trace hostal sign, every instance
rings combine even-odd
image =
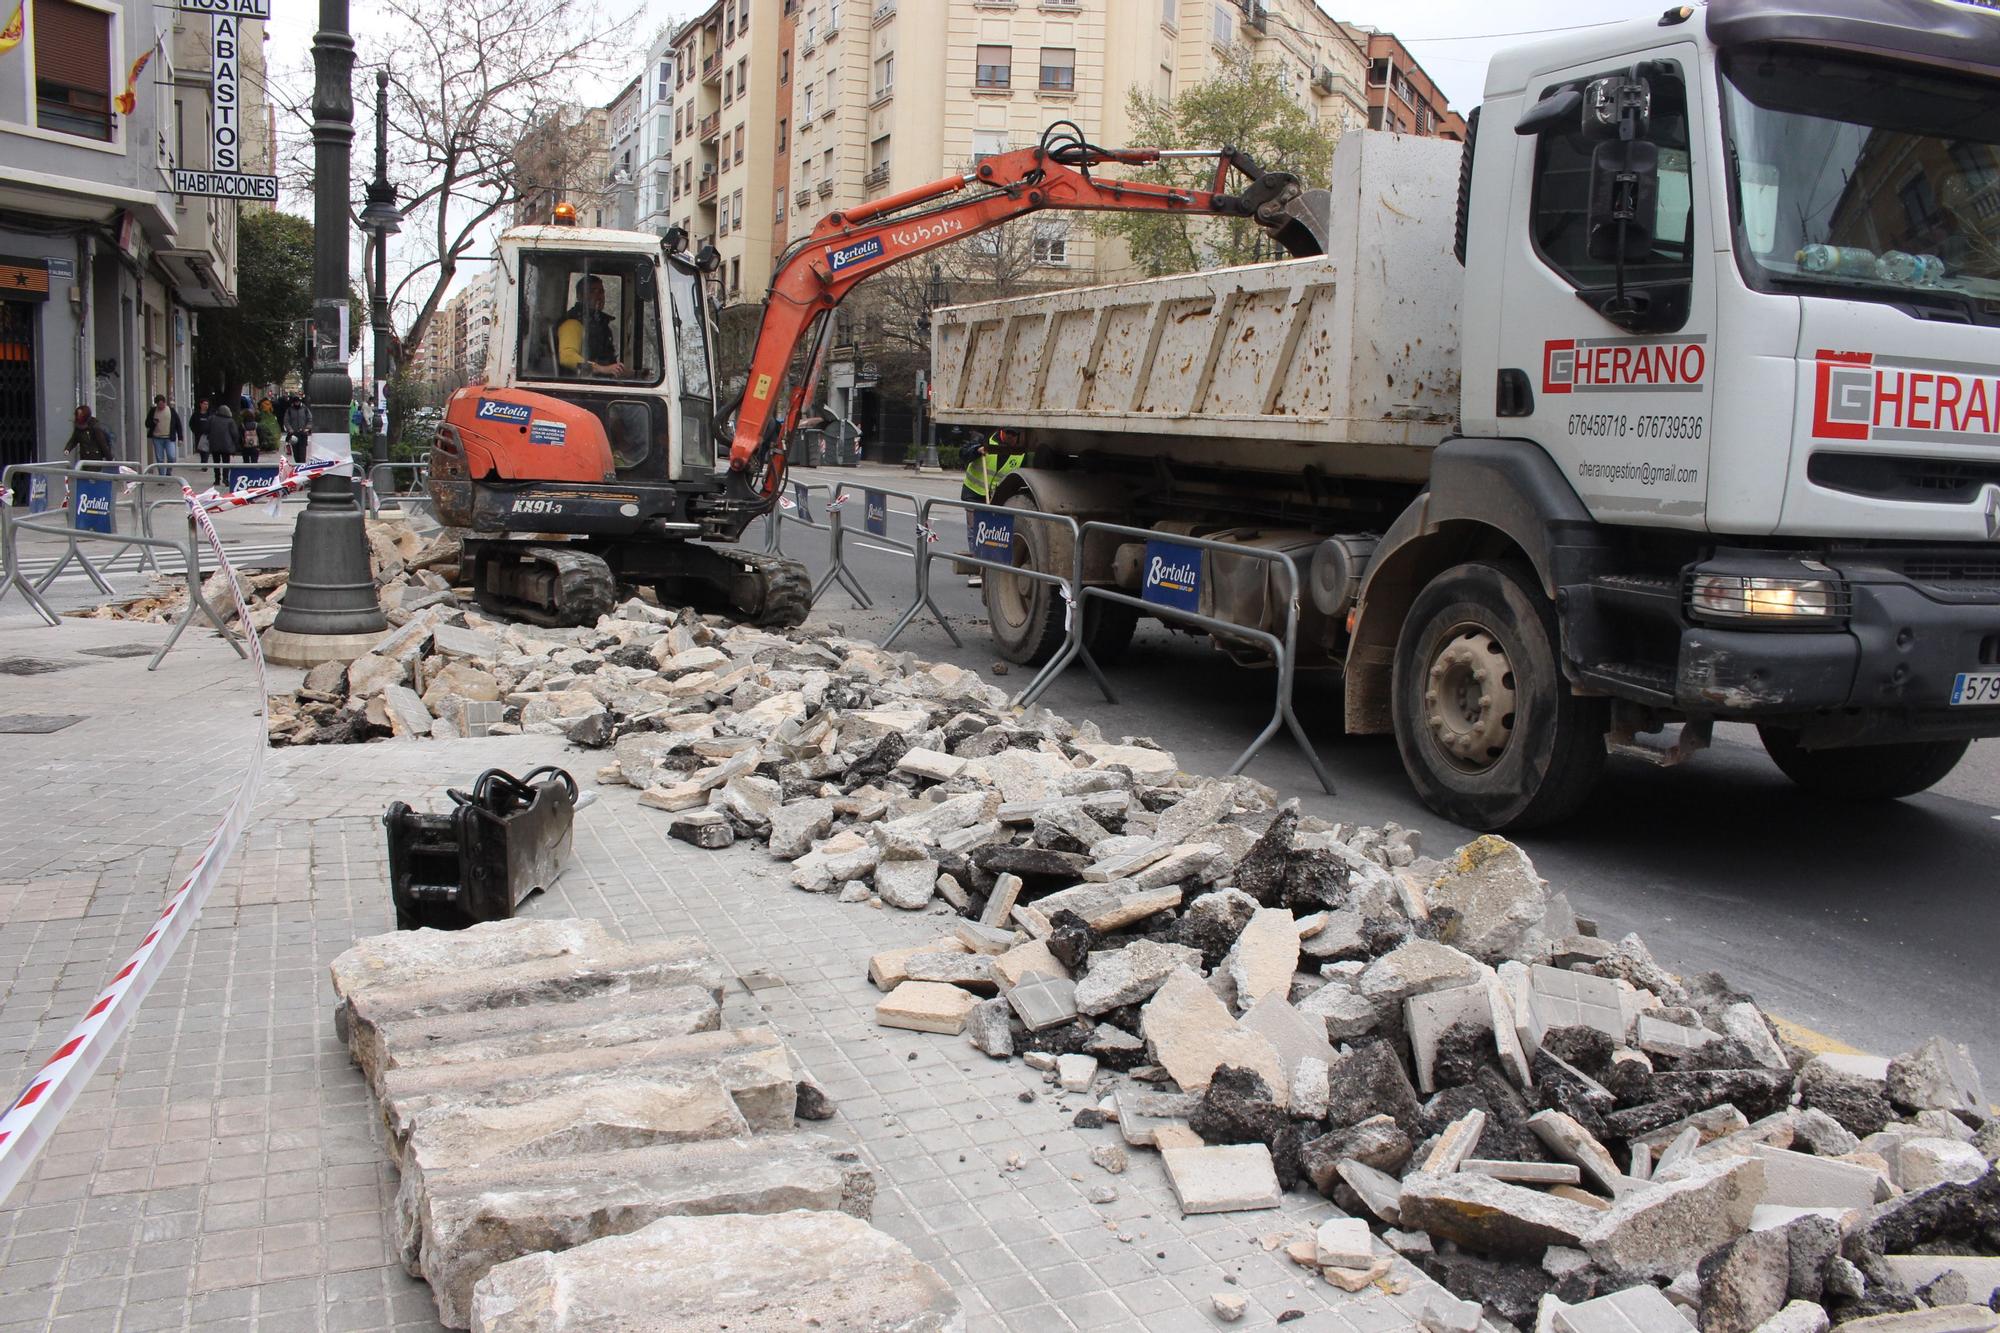
[[[175,7],[184,12],[209,14],[213,24],[213,127],[210,170],[174,169],[175,193],[276,202],[278,194],[276,176],[248,175],[241,172],[243,125],[240,91],[240,65],[245,19],[269,20],[269,0],[175,0]]]

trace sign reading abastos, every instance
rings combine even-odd
[[[175,169],[172,174],[175,193],[269,202],[278,200],[276,176],[245,174],[239,171],[239,61],[241,25],[245,19],[269,20],[271,0],[174,0],[177,10],[211,15],[212,25],[214,127],[210,170]]]

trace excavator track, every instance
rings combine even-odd
[[[547,544],[490,541],[472,543],[473,583],[480,605],[490,612],[553,627],[592,625],[615,607],[626,584],[651,585],[664,606],[686,606],[764,628],[785,629],[802,623],[811,610],[811,579],[804,565],[777,555],[687,542],[612,545],[602,555],[581,543]]]
[[[616,606],[619,583],[605,559],[575,544],[532,545],[512,542],[481,542],[473,545],[473,584],[479,605],[490,612],[549,626],[593,625]]]

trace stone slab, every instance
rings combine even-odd
[[[1141,1010],[1141,1032],[1176,1083],[1186,1092],[1206,1089],[1216,1068],[1224,1064],[1252,1069],[1262,1077],[1276,1099],[1289,1097],[1289,1080],[1277,1052],[1266,1038],[1240,1027],[1205,982],[1185,966],[1175,971]]]
[[[379,1096],[384,1070],[435,1065],[488,1063],[583,1047],[606,1047],[717,1030],[720,1025],[720,1006],[713,995],[703,987],[687,986],[632,993],[612,992],[579,1000],[404,1019],[385,1023],[370,1048],[385,1063],[362,1070]]]
[[[1281,1196],[1269,1149],[1260,1144],[1191,1148],[1169,1148],[1162,1153],[1164,1166],[1183,1215],[1280,1208]]]
[[[1552,1311],[1551,1326],[1555,1333],[1674,1333],[1691,1327],[1673,1304],[1657,1287],[1642,1285],[1574,1305],[1560,1306]]]
[[[957,1036],[963,1031],[967,1016],[979,1000],[973,994],[957,986],[938,982],[906,980],[877,1003],[874,1015],[879,1026]]]
[[[1402,1180],[1399,1202],[1401,1218],[1397,1225],[1428,1231],[1434,1239],[1448,1239],[1482,1254],[1538,1256],[1550,1245],[1576,1246],[1598,1221],[1600,1214],[1576,1203],[1476,1174],[1433,1175],[1416,1171]]]
[[[868,971],[869,979],[878,989],[889,991],[910,979],[907,966],[909,960],[919,954],[942,952],[967,952],[967,946],[955,936],[947,936],[925,943],[884,951],[871,956]]]
[[[1076,985],[1066,977],[1031,970],[1006,991],[1006,998],[1030,1031],[1040,1031],[1075,1018],[1078,1013],[1076,1002]]]
[[[453,976],[552,958],[588,958],[616,948],[622,943],[599,922],[583,919],[541,920],[516,918],[476,924],[462,931],[431,930],[401,931],[363,938],[336,957],[329,968],[336,1001],[336,1031],[343,1041],[348,1039],[347,1025],[351,1000],[361,993],[397,989],[439,976]]]
[[[946,1281],[900,1242],[858,1220],[839,1213],[797,1211],[768,1216],[741,1215],[662,1219],[628,1235],[605,1238],[558,1254],[536,1253],[497,1267],[479,1283],[473,1302],[472,1327],[482,1333],[597,1333],[613,1329],[645,1329],[652,1333],[709,1333],[724,1328],[746,1332],[801,1327],[907,1333],[947,1333],[963,1326],[962,1306]]]

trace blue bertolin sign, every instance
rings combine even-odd
[[[882,492],[864,489],[864,527],[867,532],[874,535],[887,536],[887,506],[886,497]]]
[[[826,254],[831,272],[837,273],[855,264],[879,257],[884,253],[880,237],[859,241],[849,245],[828,248]]]
[[[478,403],[476,414],[477,419],[494,420],[524,426],[530,423],[532,410],[528,405],[483,398]]]
[[[1146,542],[1144,575],[1141,592],[1141,600],[1189,612],[1198,612],[1202,558],[1201,549],[1156,539]]]
[[[49,495],[48,476],[35,474],[29,477],[29,492],[28,509],[30,513],[46,513],[49,506]]]
[[[114,482],[79,480],[75,483],[73,527],[79,530],[108,534],[113,532],[113,500]]]
[[[979,513],[973,516],[973,535],[974,554],[986,559],[1011,563],[1013,550],[1013,517],[1009,515]]]

